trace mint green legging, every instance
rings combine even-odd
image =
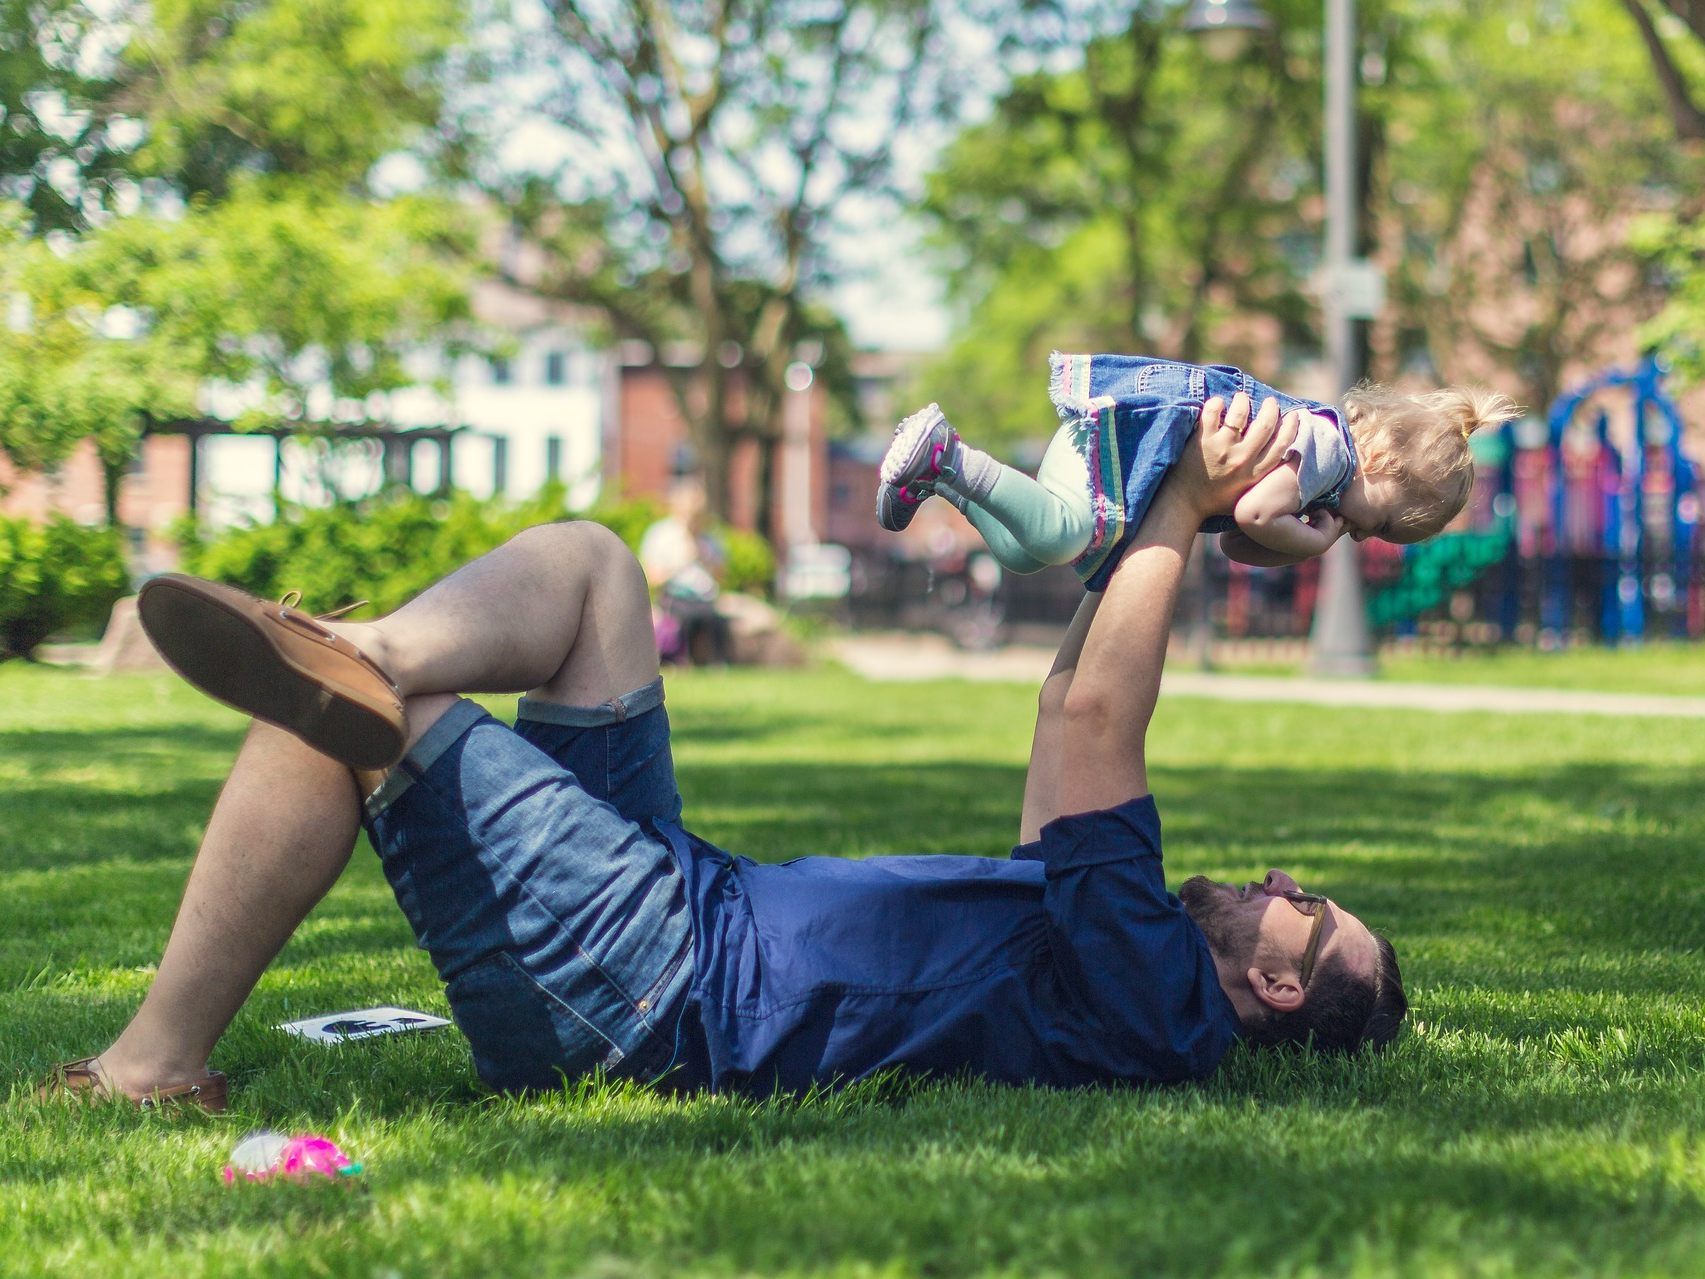
[[[1069,563],[1087,548],[1094,527],[1084,435],[1095,428],[1091,422],[1077,421],[1063,424],[1049,445],[1034,479],[1002,463],[988,494],[978,497],[955,487],[965,503],[962,509],[1002,567],[1019,574],[1032,574],[1049,566]]]

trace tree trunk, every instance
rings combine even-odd
[[[105,516],[108,527],[117,527],[119,523],[118,510],[123,480],[126,468],[126,463],[114,464],[103,459],[102,464]]]
[[[692,433],[698,469],[704,486],[706,514],[713,520],[730,523],[732,499],[730,475],[733,452],[733,441],[723,420],[707,416],[699,421]]]
[[[757,436],[758,466],[755,489],[757,506],[755,522],[757,529],[773,548],[781,548],[783,531],[778,517],[776,497],[777,454],[784,448],[784,440],[779,434],[766,434]]]
[[[1670,55],[1660,34],[1641,0],[1623,0],[1623,4],[1636,26],[1647,51],[1666,101],[1677,140],[1696,141],[1705,138],[1705,115],[1693,100],[1682,73]],[[1690,15],[1677,13],[1686,22]],[[1667,5],[1671,12],[1676,12],[1675,5]],[[1701,34],[1696,26],[1695,34]]]

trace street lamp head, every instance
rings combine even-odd
[[[1215,61],[1231,61],[1243,54],[1255,34],[1272,29],[1273,21],[1255,0],[1193,0],[1181,24],[1184,30],[1201,36],[1205,50]]]

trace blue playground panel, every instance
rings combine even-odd
[[[1483,496],[1476,500],[1476,526],[1406,550],[1396,579],[1369,594],[1370,622],[1402,633],[1460,591],[1474,589],[1479,618],[1494,622],[1503,639],[1516,638],[1525,616],[1534,619],[1541,642],[1562,643],[1587,630],[1603,643],[1639,643],[1660,623],[1673,636],[1698,636],[1705,628],[1705,608],[1698,560],[1699,468],[1683,451],[1680,411],[1664,389],[1665,369],[1652,357],[1630,370],[1609,370],[1559,397],[1547,414],[1545,444],[1521,449],[1512,423],[1478,448]],[[1610,390],[1632,396],[1633,440],[1622,447],[1611,438],[1609,416],[1600,407],[1584,442],[1577,427],[1578,415],[1590,399]]]

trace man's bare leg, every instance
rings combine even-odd
[[[154,1089],[202,1078],[210,1051],[266,967],[311,908],[323,897],[347,864],[355,842],[359,808],[355,784],[347,769],[270,724],[253,724],[210,819],[156,978],[135,1017],[99,1060],[108,1085],[139,1098]]]
[[[208,1055],[273,957],[347,866],[359,826],[359,795],[374,788],[376,774],[356,781],[345,767],[312,750],[281,729],[254,724],[215,806],[154,983],[134,1019],[99,1059],[108,1086],[135,1096],[204,1076]],[[411,743],[454,703],[453,689],[523,691],[541,700],[590,705],[633,691],[657,676],[658,666],[643,573],[617,537],[594,524],[561,524],[531,529],[452,575],[385,620],[339,628],[390,669],[406,694]]]
[[[535,527],[458,570],[391,615],[375,623],[332,625],[388,671],[405,696],[433,693],[523,692],[544,700],[591,705],[627,693],[657,677],[658,661],[644,576],[636,560],[615,534],[599,525],[581,522]]]

